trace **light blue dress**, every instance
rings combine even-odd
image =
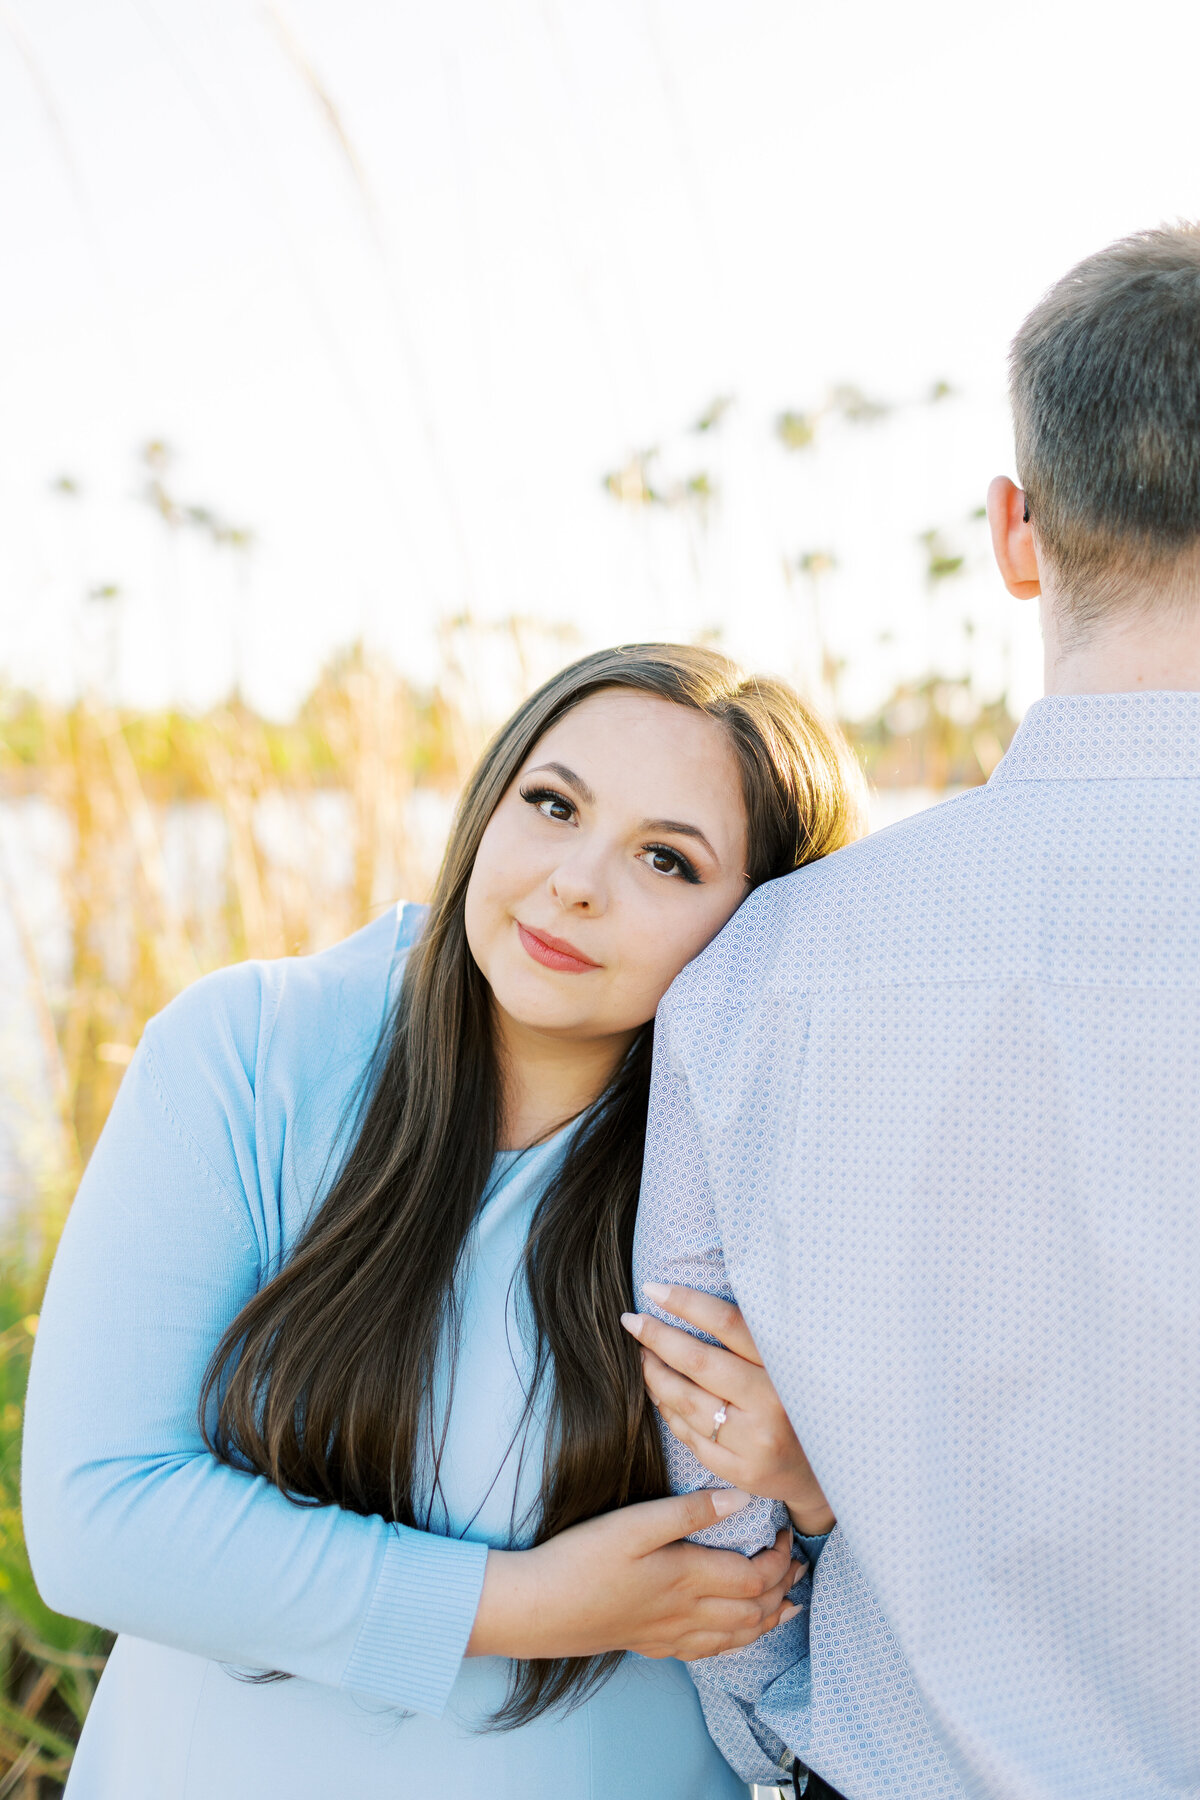
[[[35,1574],[50,1605],[120,1633],[87,1722],[68,1788],[69,1800],[322,1800],[430,1800],[467,1793],[524,1800],[743,1800],[746,1792],[710,1742],[691,1681],[680,1663],[627,1657],[614,1679],[578,1709],[501,1734],[481,1728],[505,1696],[509,1664],[501,1659],[464,1659],[489,1547],[521,1542],[541,1471],[542,1421],[519,1428],[531,1361],[518,1270],[533,1208],[568,1145],[570,1129],[543,1146],[499,1156],[463,1274],[463,1325],[434,1532],[414,1531],[328,1507],[295,1507],[262,1478],[217,1464],[204,1448],[195,1417],[202,1372],[223,1330],[295,1242],[343,1139],[348,1105],[385,1019],[421,912],[405,907],[319,957],[240,966],[199,982],[148,1027],[71,1212],[42,1311],[28,1399],[24,1471],[26,1532]],[[296,1678],[262,1685],[238,1671],[287,1670]]]

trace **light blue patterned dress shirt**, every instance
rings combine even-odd
[[[659,1014],[651,1127],[636,1255],[637,1279],[680,1281],[737,1298],[840,1521],[816,1568],[811,1612],[748,1649],[692,1667],[714,1736],[745,1777],[766,1782],[786,1746],[853,1800],[1178,1800],[1200,1788],[1200,693],[1051,697],[1035,705],[989,783],[755,893],[710,949],[678,979]],[[772,1508],[760,1501],[722,1526],[722,1540],[757,1549],[775,1529]],[[711,1479],[671,1440],[673,1480],[683,1490]]]

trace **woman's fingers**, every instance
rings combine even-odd
[[[693,1629],[721,1632],[730,1634],[745,1633],[757,1635],[775,1619],[786,1601],[786,1592],[775,1591],[770,1598],[762,1601],[740,1601],[728,1599],[715,1599],[696,1609],[693,1618]]]
[[[697,1661],[754,1643],[770,1631],[793,1618],[803,1609],[792,1603],[786,1603],[776,1616],[762,1622],[758,1626],[732,1632],[699,1631],[677,1651],[664,1654],[681,1654],[688,1661]]]
[[[718,1489],[703,1489],[634,1504],[604,1516],[606,1531],[619,1537],[633,1557],[643,1557],[687,1539],[692,1533],[705,1530],[750,1503],[751,1495],[734,1487]],[[735,1552],[721,1551],[721,1556],[735,1556]]]
[[[713,1416],[723,1405],[730,1408],[734,1403],[716,1392],[698,1384],[673,1368],[647,1346],[642,1349],[643,1374],[647,1388],[656,1404],[674,1411],[699,1430],[707,1420],[709,1431],[714,1430]]]
[[[752,1337],[737,1305],[698,1290],[676,1285],[646,1283],[644,1290],[648,1298],[663,1311],[683,1319],[719,1342],[738,1356],[761,1366],[761,1361]]]
[[[697,1605],[706,1606],[729,1603],[759,1606],[764,1596],[770,1593],[786,1576],[791,1564],[790,1538],[781,1551],[776,1547],[759,1557],[749,1558],[739,1551],[692,1544],[685,1546],[687,1588]]]
[[[792,1560],[792,1532],[785,1524],[778,1529],[773,1544],[755,1553],[750,1559],[751,1565],[759,1570],[768,1581],[783,1573],[790,1567]],[[800,1572],[807,1572],[807,1564],[803,1564]]]
[[[673,1369],[707,1392],[735,1402],[747,1409],[753,1404],[753,1396],[765,1378],[761,1366],[747,1361],[735,1353],[704,1342],[688,1332],[665,1324],[648,1314],[621,1314],[621,1322],[627,1331]]]
[[[675,1657],[688,1661],[698,1661],[752,1644],[778,1626],[793,1619],[802,1608],[787,1602],[774,1617],[738,1631],[702,1629],[693,1630],[680,1640],[642,1649],[641,1654],[653,1658]]]
[[[652,1350],[644,1349],[642,1356],[644,1379],[652,1400],[675,1435],[680,1436],[679,1426],[687,1429],[689,1446],[694,1439],[710,1440],[714,1427],[714,1418],[724,1405],[728,1418],[720,1431],[726,1433],[737,1408],[717,1395],[697,1385],[662,1361]],[[717,1442],[720,1447],[720,1433]]]
[[[715,1475],[736,1485],[743,1486],[743,1470],[749,1480],[752,1466],[745,1461],[745,1447],[739,1444],[739,1427],[745,1423],[744,1416],[734,1404],[724,1402],[678,1375],[648,1351],[643,1351],[643,1365],[647,1389],[661,1419],[675,1438]],[[714,1420],[723,1404],[727,1415],[714,1441],[713,1436]],[[750,1491],[758,1492],[761,1488],[752,1486]]]
[[[772,1581],[759,1598],[759,1609],[762,1617],[773,1616],[786,1601],[787,1596],[808,1571],[807,1562],[789,1560],[785,1570]],[[790,1558],[790,1535],[789,1531],[787,1548]]]
[[[794,1618],[804,1610],[802,1606],[781,1597],[778,1604],[755,1617],[748,1615],[740,1617],[729,1611],[698,1616],[694,1628],[673,1653],[689,1660],[699,1660],[753,1643],[770,1631]]]
[[[799,1610],[786,1597],[807,1571],[807,1563],[793,1558],[791,1532],[783,1527],[772,1545],[749,1558],[735,1551],[716,1550],[691,1544],[676,1547],[686,1570],[686,1622],[683,1631],[668,1633],[656,1647],[639,1646],[644,1654],[682,1656],[692,1660],[751,1643]]]
[[[782,1583],[781,1593],[793,1585],[806,1565],[793,1561],[790,1529],[784,1527],[778,1532],[772,1545],[750,1557],[738,1551],[688,1543],[677,1547],[686,1571],[687,1587],[697,1603],[703,1605],[720,1600],[759,1603]]]
[[[724,1633],[731,1636],[745,1633],[750,1640],[773,1626],[784,1606],[788,1605],[787,1588],[779,1584],[761,1599],[749,1600],[714,1598],[695,1608],[692,1618],[692,1629]]]

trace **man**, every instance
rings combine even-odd
[[[1047,686],[988,784],[759,891],[672,990],[658,1016],[654,1099],[636,1258],[640,1304],[645,1281],[676,1282],[737,1298],[839,1523],[816,1564],[808,1656],[796,1627],[693,1669],[715,1738],[747,1779],[769,1782],[795,1757],[851,1800],[1166,1800],[1200,1792],[1200,945],[1200,225],[1145,232],[1085,260],[1050,291],[1017,334],[1010,363],[1020,489],[1001,477],[988,493],[993,547],[1010,593],[1041,599]],[[775,1527],[765,1502],[729,1520],[743,1549],[759,1548]],[[688,1489],[712,1478],[672,1440],[675,1485]]]

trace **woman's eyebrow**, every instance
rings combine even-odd
[[[577,792],[586,804],[594,804],[595,800],[594,792],[586,782],[566,765],[556,762],[550,762],[535,769],[527,771],[527,775],[543,772],[554,773],[561,779],[574,787]]]
[[[683,822],[667,819],[648,819],[643,821],[642,829],[661,831],[693,838],[703,844],[719,867],[720,859],[708,838],[697,826]]]

